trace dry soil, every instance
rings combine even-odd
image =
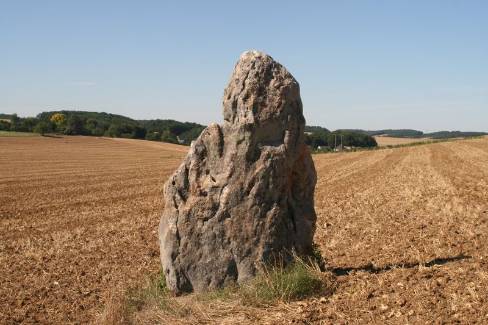
[[[334,293],[301,301],[261,308],[242,307],[237,303],[211,303],[198,312],[173,321],[203,323],[282,324],[405,323],[488,323],[488,138],[364,152],[314,155],[318,178],[315,201],[318,216],[316,240],[338,284]],[[114,288],[128,286],[159,270],[157,227],[162,208],[161,191],[163,183],[185,155],[187,147],[143,141],[82,137],[49,138],[45,137],[21,138],[0,138],[0,323],[86,323],[98,320]]]

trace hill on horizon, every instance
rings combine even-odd
[[[36,117],[19,117],[15,114],[0,114],[0,130],[9,131],[46,133],[53,132],[72,135],[104,136],[151,140],[188,145],[197,138],[206,126],[198,123],[190,122],[182,122],[170,119],[148,119],[138,120],[121,115],[103,112],[68,110],[41,111]],[[484,132],[440,131],[428,133],[412,129],[392,129],[374,130],[352,129],[340,129],[333,131],[321,126],[305,126],[306,143],[314,149],[321,148],[334,148],[338,145],[337,138],[341,140],[340,145],[354,147],[373,147],[378,146],[373,136],[385,136],[401,138],[423,138],[442,139],[488,135],[488,133]],[[54,123],[50,118],[55,114],[61,114],[65,117],[62,122]]]
[[[420,138],[443,139],[465,137],[474,137],[488,135],[488,132],[462,131],[438,131],[426,133],[422,131],[411,129],[392,129],[374,130],[352,129],[343,129],[339,131],[347,131],[360,133],[369,135],[374,136],[384,136],[402,138]]]

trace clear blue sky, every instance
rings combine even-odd
[[[206,123],[222,121],[221,102],[223,91],[235,63],[242,51],[257,48],[268,53],[288,68],[300,83],[305,115],[309,125],[321,125],[332,129],[343,128],[414,128],[428,131],[446,129],[488,131],[488,1],[247,1],[46,1],[1,0],[0,8],[0,112],[32,116],[44,110],[69,109],[112,112],[138,118],[168,118]]]

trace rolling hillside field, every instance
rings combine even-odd
[[[488,323],[488,137],[400,148],[335,154],[313,155],[318,176],[315,199],[318,220],[315,239],[335,281],[334,292],[304,300],[256,308],[234,303],[211,302],[187,314],[168,314],[163,311],[140,311],[136,317],[153,322],[243,324],[266,323],[270,324],[423,323]],[[189,148],[171,144],[136,140],[70,136],[57,138],[43,137],[0,137],[0,319],[0,324],[29,323],[88,323],[100,321],[108,305],[112,306],[117,293],[142,281],[159,270],[159,254],[157,229],[162,208],[162,185],[177,167]],[[190,298],[180,297],[182,304]]]
[[[374,136],[375,139],[378,145],[378,146],[382,147],[389,146],[404,145],[408,144],[424,142],[432,141],[432,139],[428,138],[403,138],[384,136]]]

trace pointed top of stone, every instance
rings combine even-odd
[[[263,57],[268,57],[272,58],[269,55],[261,51],[256,50],[252,49],[253,50],[248,50],[243,52],[240,57],[240,60],[251,59],[253,59]]]
[[[263,124],[259,122],[274,120],[282,120],[284,125],[291,117],[304,121],[302,113],[302,107],[300,98],[299,85],[295,78],[289,73],[287,69],[266,53],[255,50],[250,50],[242,53],[234,68],[233,72],[224,93],[223,103],[224,109],[224,120],[236,126],[254,124]]]

